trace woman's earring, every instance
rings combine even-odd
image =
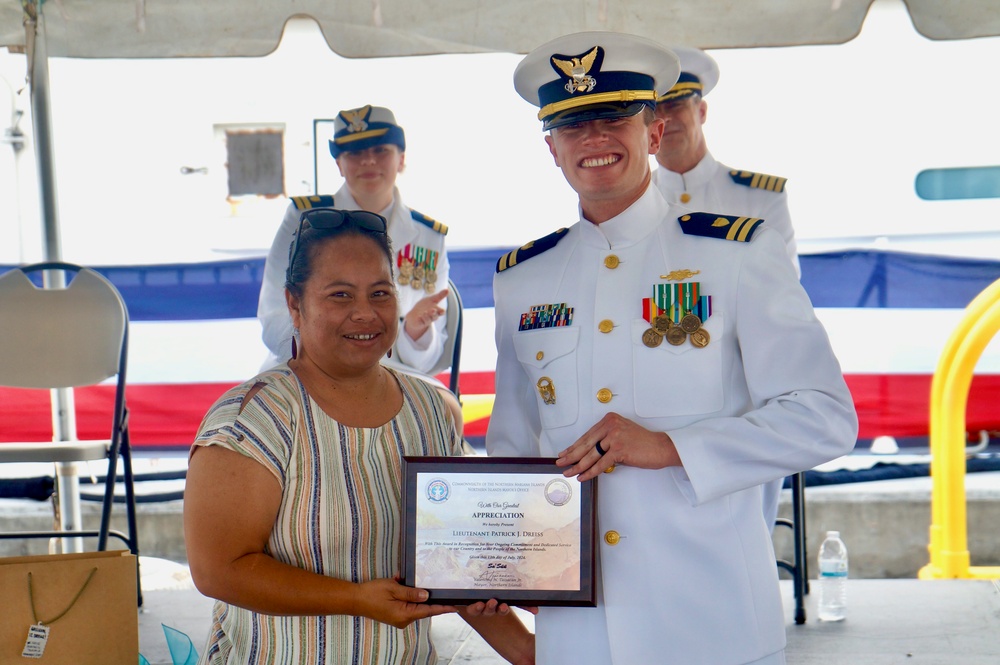
[[[293,336],[291,343],[291,358],[296,360],[297,356],[297,347],[296,338]]]
[[[392,357],[392,348],[390,348],[387,353],[387,357],[390,358]]]

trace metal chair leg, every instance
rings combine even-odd
[[[809,592],[808,570],[806,544],[805,501],[804,492],[804,473],[800,472],[791,476],[792,502],[792,519],[779,518],[775,524],[788,527],[793,530],[794,563],[781,559],[777,559],[777,565],[791,574],[793,582],[793,590],[795,602],[795,610],[794,617],[796,625],[803,625],[806,621],[804,598]]]

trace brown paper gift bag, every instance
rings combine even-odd
[[[136,665],[138,658],[137,558],[126,550],[69,554],[0,558],[0,664],[44,665]],[[39,621],[48,622],[48,636],[41,658],[23,657],[31,630]],[[27,579],[31,572],[31,594]]]

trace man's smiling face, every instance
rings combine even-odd
[[[635,115],[621,118],[592,120],[566,125],[553,130],[545,138],[557,166],[561,168],[567,181],[579,195],[582,208],[588,220],[599,223],[622,212],[643,194],[649,179],[649,156],[657,151],[663,131],[663,120],[656,118],[647,125],[649,113],[641,112]]]

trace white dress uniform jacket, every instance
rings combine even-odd
[[[742,177],[740,182],[734,181],[732,175],[742,173],[716,161],[710,152],[706,154],[695,168],[684,174],[673,172],[661,166],[653,172],[653,181],[668,202],[697,210],[711,211],[719,214],[749,216],[763,219],[769,227],[779,232],[785,241],[787,252],[794,265],[797,275],[801,276],[796,243],[788,206],[787,194],[784,188],[784,179],[771,176],[757,179],[760,186],[751,186],[753,181]],[[762,486],[762,500],[766,523],[773,528],[778,512],[780,493],[784,479],[780,478]],[[680,198],[686,193],[691,199],[686,203]]]
[[[284,294],[285,274],[288,266],[290,245],[298,226],[301,212],[294,203],[290,203],[270,249],[266,262],[259,299],[257,316],[262,326],[262,339],[271,353],[262,370],[286,362],[291,356],[292,324]],[[388,220],[387,230],[396,254],[410,244],[438,252],[436,292],[448,287],[449,265],[445,247],[445,235],[413,219],[410,208],[406,208],[396,188],[391,208],[381,212]],[[393,350],[393,357],[384,359],[382,363],[405,373],[420,375],[424,378],[432,378],[423,374],[432,368],[442,353],[447,336],[445,316],[439,317],[419,340],[412,340],[405,334],[402,323]],[[419,300],[429,295],[426,291],[396,282],[401,317],[408,313]],[[335,208],[347,210],[361,210],[345,185],[334,196]],[[400,274],[398,264],[394,269],[398,281]],[[446,308],[446,300],[439,305]],[[435,385],[444,385],[434,380]]]
[[[690,172],[682,174],[670,171],[660,166],[653,173],[653,181],[669,203],[696,210],[729,215],[751,216],[763,219],[769,227],[779,232],[785,242],[788,255],[799,273],[799,266],[796,243],[788,206],[787,194],[784,188],[784,179],[771,176],[764,178],[767,185],[755,186],[735,182],[730,175],[742,173],[716,161],[709,152]],[[691,199],[685,203],[680,197],[686,193]],[[767,189],[776,184],[776,189]]]
[[[666,431],[675,443],[684,467],[649,470],[620,466],[598,478],[598,608],[542,608],[536,619],[536,655],[539,664],[584,663],[714,665],[783,661],[785,631],[774,553],[761,510],[760,484],[808,468],[850,452],[856,441],[857,421],[853,403],[826,335],[792,269],[780,234],[761,225],[748,243],[684,234],[677,217],[688,211],[669,205],[654,186],[620,216],[598,225],[580,220],[553,248],[495,274],[497,367],[496,398],[485,445],[491,456],[556,456],[608,412],[616,412],[654,431]],[[712,296],[712,315],[703,323],[712,338],[706,347],[643,344],[642,299],[652,295],[653,285],[668,283],[671,271],[691,271],[703,294]],[[574,308],[571,325],[519,332],[520,316],[533,306],[559,303]],[[535,384],[547,376],[555,391],[555,404],[544,403]],[[612,392],[607,404],[597,399],[602,388]]]

